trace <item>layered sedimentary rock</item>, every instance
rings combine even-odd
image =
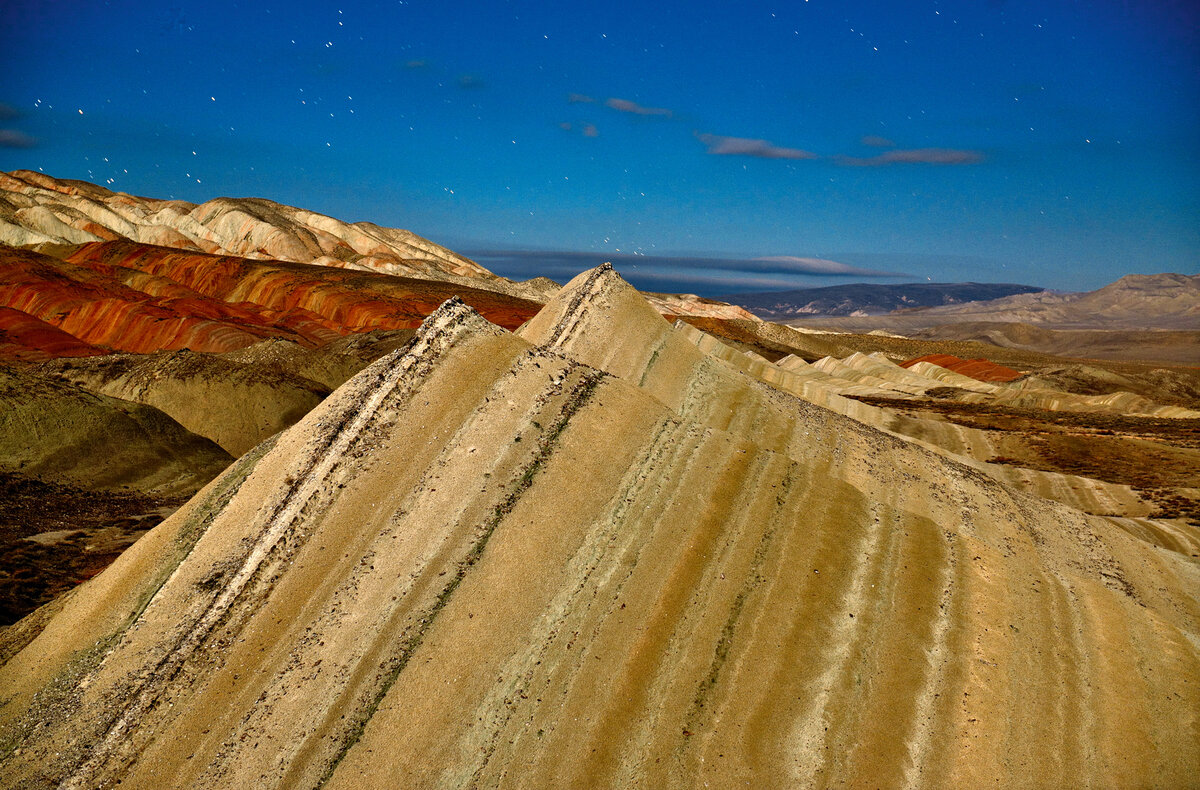
[[[21,311],[6,307],[0,307],[0,359],[24,362],[32,362],[63,357],[93,356],[107,353],[107,350],[82,341],[71,334]]]
[[[1110,522],[1006,487],[969,466],[801,399],[749,372],[774,368],[675,330],[609,269],[578,277],[515,337],[454,301],[432,313],[408,346],[370,365],[274,442],[265,442],[93,580],[0,640],[0,742],[3,786],[121,787],[778,786],[1183,785],[1200,769],[1197,569],[1194,560],[1152,545]]]
[[[148,352],[186,347],[204,351],[227,350],[249,345],[267,337],[290,337],[311,346],[338,337],[339,333],[316,316],[270,314],[253,304],[233,304],[199,294],[163,277],[152,283],[137,280],[140,272],[62,260],[30,251],[0,247],[0,304],[53,327],[90,346],[138,352]]]
[[[24,170],[0,174],[0,245],[41,248],[120,240],[192,252],[227,255],[256,260],[277,260],[429,280],[541,302],[553,295],[559,286],[542,276],[518,283],[499,276],[467,258],[407,230],[382,227],[372,222],[349,222],[261,198],[217,198],[198,205],[180,200],[165,200],[133,196],[82,181],[53,178],[44,174]],[[759,320],[743,308],[690,294],[647,294],[663,314]]]
[[[0,349],[11,359],[37,360],[52,356],[79,356],[117,350],[141,353],[180,349],[222,352],[243,348],[268,339],[283,339],[312,349],[352,333],[413,328],[443,300],[457,293],[496,323],[512,329],[535,313],[539,305],[515,297],[438,282],[296,264],[187,253],[122,240],[55,249],[57,257],[0,245]]]
[[[1009,382],[1015,380],[1021,376],[1023,372],[991,362],[986,359],[963,359],[947,354],[931,354],[901,362],[901,367],[908,368],[921,363],[928,363],[978,381],[991,382]]]
[[[199,205],[179,200],[159,200],[114,192],[83,181],[57,179],[30,171],[0,172],[0,241],[15,246],[45,243],[73,244],[122,238],[141,243],[197,252],[225,254],[255,259],[273,259],[439,279],[459,277],[493,280],[500,279],[479,265],[409,231],[382,227],[368,222],[350,223],[260,198],[218,198]]]
[[[763,417],[762,409],[777,410],[777,405],[761,405],[783,392],[968,465],[994,479],[1090,513],[1144,518],[1152,508],[1128,486],[1031,469],[986,463],[989,459],[1017,454],[1026,443],[1018,437],[910,415],[866,404],[854,397],[875,391],[825,373],[792,357],[774,364],[738,351],[680,321],[671,329],[621,279],[608,270],[573,282],[519,332],[537,343],[551,342],[581,360],[650,389],[661,387],[685,409],[687,415],[718,427],[751,425],[770,442],[788,441],[791,429],[775,424],[780,417]],[[744,390],[747,375],[754,381],[749,392],[758,394],[729,403],[723,394],[731,388]],[[621,305],[621,310],[585,311],[577,308],[593,301]],[[564,314],[563,324],[550,329],[551,316]],[[851,460],[871,455],[865,451],[849,454]],[[827,435],[822,440],[833,446],[837,443]]]

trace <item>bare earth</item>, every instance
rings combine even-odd
[[[1012,394],[858,355],[812,366],[792,353],[768,362],[680,322],[673,327],[606,266],[575,278],[515,335],[500,330],[460,303],[449,302],[428,318],[408,345],[366,367],[290,428],[252,450],[99,575],[0,633],[0,787],[254,787],[645,786],[1180,787],[1200,776],[1200,575],[1196,531],[1181,519],[1156,519],[1133,486],[990,461],[1028,440],[954,417],[976,402],[1013,419]],[[1024,394],[1055,414],[1125,408],[1034,387]],[[1141,409],[1176,408],[1186,422],[1188,406],[1138,398]],[[1178,468],[1185,484],[1188,441],[1176,437]],[[885,408],[847,394],[895,393]],[[957,403],[952,415],[919,404]]]

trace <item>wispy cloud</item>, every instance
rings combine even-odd
[[[20,112],[14,107],[6,103],[0,101],[0,120],[8,120],[16,118],[20,116]]]
[[[569,93],[567,99],[568,103],[593,103],[597,100],[590,96],[578,93]]]
[[[889,139],[878,135],[867,135],[862,137],[860,141],[862,145],[881,148],[891,148],[895,147],[896,143]]]
[[[0,147],[7,148],[31,148],[36,147],[37,143],[36,139],[20,131],[11,129],[0,129]]]
[[[696,134],[697,138],[705,145],[709,154],[720,155],[737,155],[771,159],[814,159],[819,158],[817,154],[800,149],[777,146],[767,140],[724,136],[709,134]]]
[[[651,107],[643,106],[635,102],[628,100],[613,97],[606,100],[605,105],[612,109],[622,112],[645,116],[661,116],[670,118],[673,114],[671,110],[665,108]]]
[[[921,149],[901,149],[891,150],[872,157],[863,158],[843,156],[835,157],[837,164],[852,166],[882,166],[896,164],[918,163],[923,164],[956,165],[973,164],[983,161],[983,155],[978,151],[941,148],[923,148]]]
[[[578,130],[584,137],[594,138],[599,136],[598,128],[593,124],[589,123],[584,123],[579,125]],[[562,122],[558,126],[565,131],[571,132],[575,130],[575,125],[570,122]]]
[[[753,260],[768,264],[788,273],[825,276],[894,277],[905,275],[898,273],[864,268],[828,259],[788,256],[770,256],[757,258]]]
[[[429,62],[424,59],[411,59],[404,63],[405,68],[412,69],[422,69],[429,66]]]
[[[908,278],[908,274],[860,267],[826,259],[789,256],[762,257],[749,259],[708,256],[677,256],[618,253],[515,249],[478,249],[464,248],[462,253],[502,275],[520,279],[544,275],[563,283],[580,272],[610,261],[626,279],[641,288],[690,292],[712,295],[746,290],[797,287],[811,281],[807,278],[851,277],[856,278]]]

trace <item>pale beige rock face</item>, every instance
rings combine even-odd
[[[483,267],[409,231],[384,228],[368,223],[351,223],[259,198],[232,199],[218,198],[201,204],[140,198],[82,182],[57,180],[28,171],[0,174],[0,241],[16,246],[51,242],[76,244],[120,235],[135,241],[211,253],[221,253],[259,259],[273,259],[307,263],[319,262],[324,258],[355,263],[362,268],[420,277],[464,277],[487,281],[500,279]],[[99,229],[109,230],[109,235],[96,235]]]
[[[939,448],[869,424],[875,411],[844,415],[810,402],[786,371],[669,325],[614,273],[602,268],[573,280],[516,337],[450,302],[430,317],[410,345],[365,369],[272,443],[262,445],[34,627],[26,627],[0,671],[0,787],[130,787],[773,787],[1184,786],[1200,771],[1200,606],[1197,562],[1114,523],[1004,485]]]
[[[408,230],[382,227],[370,222],[349,222],[260,198],[217,198],[202,204],[137,197],[84,182],[58,179],[30,171],[0,172],[0,242],[14,246],[89,242],[123,237],[143,243],[215,254],[227,254],[254,259],[282,260],[453,282],[542,302],[550,295],[538,281],[516,282],[498,276],[473,261]],[[760,320],[742,308],[689,294],[652,294],[649,300],[665,314]]]

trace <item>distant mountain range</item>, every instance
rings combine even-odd
[[[866,318],[867,314],[852,315],[827,313],[829,319],[820,319],[823,325],[848,331],[883,329],[905,333],[940,325],[986,322],[1021,323],[1054,329],[1195,330],[1200,328],[1200,275],[1162,274],[1128,275],[1095,291],[1070,293],[1044,291],[1020,293],[986,301],[975,301],[902,311]],[[806,318],[804,314],[794,314],[795,319]]]
[[[1017,294],[1043,292],[1041,288],[1026,285],[966,282],[962,283],[917,283],[893,285],[879,284],[852,284],[774,292],[748,293],[718,297],[723,301],[742,306],[759,317],[769,320],[781,320],[813,316],[869,316],[886,314],[899,309],[931,307],[997,299]]]
[[[796,314],[775,318],[797,327],[855,333],[884,332],[941,341],[980,341],[995,345],[1068,356],[1200,365],[1200,275],[1164,274],[1128,275],[1095,291],[1077,293],[1037,292],[1016,294],[996,299],[894,311],[886,314]]]

